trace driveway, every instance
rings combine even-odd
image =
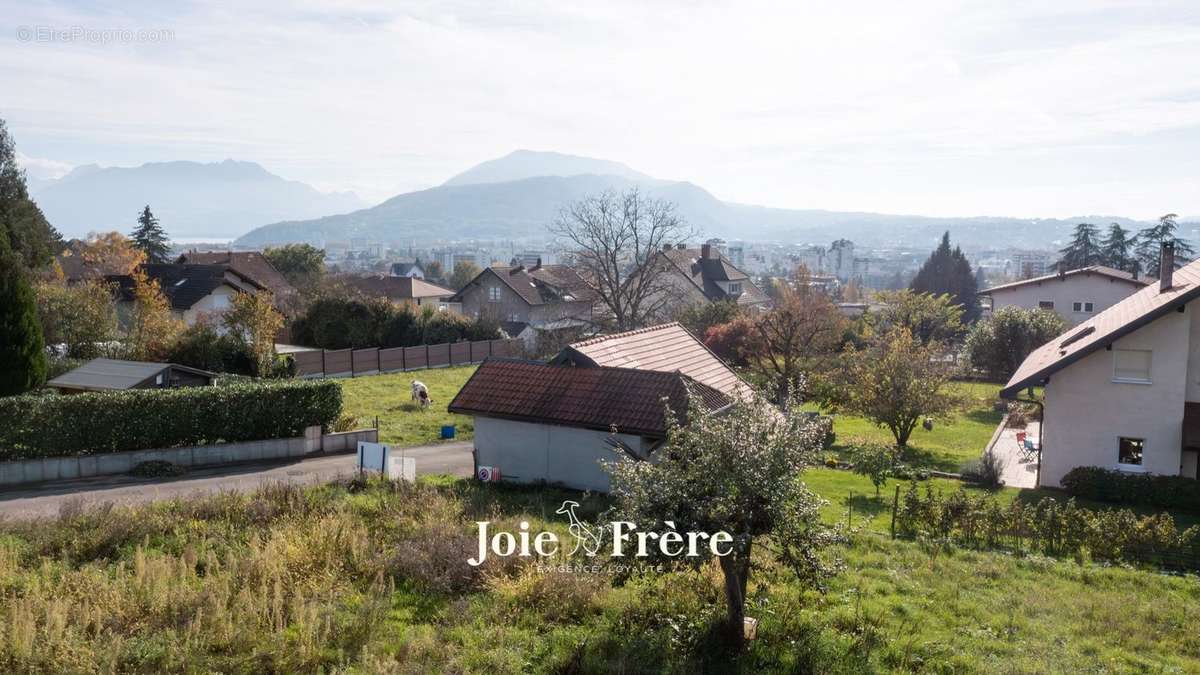
[[[85,504],[117,503],[128,504],[225,491],[251,491],[265,483],[284,482],[307,484],[328,482],[340,476],[351,476],[356,470],[356,454],[322,456],[287,462],[267,462],[192,470],[182,477],[169,479],[145,479],[124,475],[90,478],[0,489],[0,518],[21,519],[57,516],[63,503],[81,501]],[[472,442],[466,441],[403,449],[405,455],[416,458],[417,474],[447,474],[468,478],[473,474]]]

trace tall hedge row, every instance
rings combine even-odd
[[[1187,510],[1200,513],[1200,482],[1192,478],[1170,475],[1125,472],[1097,467],[1075,467],[1061,479],[1062,486],[1073,496],[1089,500]]]
[[[293,381],[243,382],[227,386],[150,389],[68,395],[34,395],[0,398],[0,460],[93,454],[299,436],[310,425],[330,425],[340,414],[343,402],[340,386],[336,381]]]

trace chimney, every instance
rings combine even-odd
[[[1139,279],[1140,267],[1140,261],[1133,261],[1131,273],[1133,280],[1137,281]]]
[[[1060,279],[1065,279],[1067,268],[1065,261],[1059,261],[1058,266],[1058,275]]]
[[[720,251],[715,247],[707,243],[704,243],[701,248],[701,259],[720,259]]]
[[[1174,241],[1164,241],[1161,248],[1160,269],[1160,292],[1164,292],[1168,290],[1172,287],[1175,262],[1175,245]]]
[[[542,265],[542,259],[540,256],[536,258],[535,265],[532,267],[530,271],[534,271],[540,269]]]

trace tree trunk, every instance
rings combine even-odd
[[[720,557],[720,563],[724,576],[725,593],[727,604],[727,626],[730,643],[736,652],[741,652],[744,647],[744,622],[745,584],[743,570],[743,564],[735,555]]]

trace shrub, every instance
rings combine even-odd
[[[969,461],[962,466],[960,473],[965,480],[976,482],[990,488],[997,488],[1003,485],[1002,474],[1005,467],[1005,460],[990,447],[979,459]]]
[[[227,386],[166,389],[143,389],[58,396],[23,396],[0,399],[0,460],[102,453],[298,436],[310,425],[330,425],[341,413],[342,397],[339,383],[332,381],[281,381],[238,383]]]
[[[883,444],[871,442],[864,442],[855,446],[851,458],[854,473],[868,477],[875,487],[877,499],[879,497],[880,489],[894,473],[896,449]]]
[[[1004,506],[988,494],[974,497],[961,489],[947,495],[934,491],[928,484],[923,492],[912,483],[897,508],[897,531],[907,536],[930,537],[973,547],[1027,550],[1045,554],[1116,561],[1143,562],[1183,566],[1195,566],[1194,548],[1200,541],[1200,528],[1194,526],[1180,531],[1171,515],[1164,513],[1140,517],[1129,509],[1093,510],[1077,506],[1074,498],[1064,503],[1049,497],[1034,503],[1015,500]]]
[[[1134,473],[1129,473],[1097,467],[1075,467],[1060,480],[1064,488],[1073,496],[1084,499],[1200,512],[1200,483],[1193,479],[1180,476]]]

